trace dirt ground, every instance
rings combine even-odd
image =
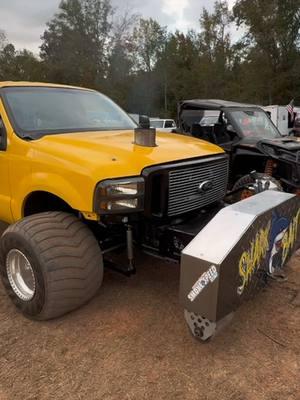
[[[188,331],[178,299],[179,266],[142,256],[139,261],[138,274],[130,279],[106,270],[103,286],[98,295],[89,305],[60,319],[49,322],[38,323],[27,320],[18,314],[0,285],[0,400],[21,399],[43,399],[140,400],[144,399],[197,400],[300,400],[300,394],[300,253],[291,262],[289,268],[289,281],[281,284],[273,282],[253,300],[247,303],[238,310],[232,323],[209,343],[203,344],[194,340]]]

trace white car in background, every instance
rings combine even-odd
[[[177,128],[175,121],[171,119],[166,119],[150,118],[150,127],[158,129],[159,131],[166,132],[171,132]]]

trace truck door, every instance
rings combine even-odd
[[[0,106],[0,221],[11,222],[11,209],[10,204],[11,196],[10,192],[9,175],[9,164],[7,146],[7,139],[6,135],[7,133],[5,125],[2,118],[1,111],[1,103]]]

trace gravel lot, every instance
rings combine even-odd
[[[49,322],[38,323],[27,320],[18,314],[0,285],[0,314],[1,318],[0,335],[0,400],[21,399],[67,399],[140,400],[144,399],[233,400],[300,400],[300,301],[299,297],[300,281],[300,253],[289,264],[289,281],[281,284],[273,282],[253,300],[239,309],[232,323],[213,340],[206,344],[196,342],[188,332],[178,300],[179,266],[158,261],[146,256],[139,256],[138,274],[130,279],[109,271],[105,273],[104,284],[97,297],[87,306],[60,319]]]

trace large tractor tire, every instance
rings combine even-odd
[[[0,244],[0,266],[2,279],[9,296],[18,309],[27,317],[38,320],[47,320],[61,316],[81,306],[90,300],[96,293],[101,285],[103,278],[103,260],[100,248],[91,231],[77,218],[73,215],[61,212],[47,212],[28,217],[11,226],[3,233]]]

